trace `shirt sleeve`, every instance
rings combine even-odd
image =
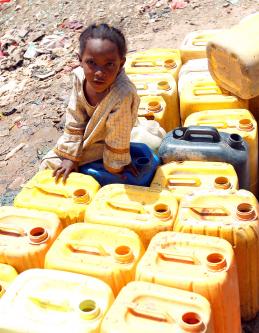
[[[54,149],[55,153],[59,156],[74,161],[79,161],[82,153],[83,143],[83,137],[86,125],[89,120],[89,117],[85,109],[80,101],[78,90],[78,86],[80,83],[78,78],[75,75],[73,81],[73,86],[71,95],[66,114],[66,119],[64,133],[59,139]]]
[[[130,149],[130,139],[131,131],[136,121],[138,112],[139,101],[139,97],[135,94],[130,94],[132,95],[126,96],[123,100],[122,99],[109,115],[107,119],[106,126],[105,144],[104,148],[103,159],[104,166],[106,170],[112,173],[118,173],[123,171],[123,167],[127,165],[131,162]]]

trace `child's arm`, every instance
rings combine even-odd
[[[107,120],[106,125],[106,129],[105,144],[103,158],[104,166],[106,170],[112,173],[119,173],[123,171],[125,166],[131,165],[130,146],[130,139],[131,131],[135,123],[137,117],[139,102],[139,97],[135,94],[132,93],[124,98],[114,109],[110,114]]]

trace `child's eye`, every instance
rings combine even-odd
[[[94,65],[95,63],[93,60],[89,59],[87,61],[86,59],[86,64],[89,65]]]
[[[106,67],[108,68],[112,68],[116,65],[112,62],[110,62],[106,64]]]

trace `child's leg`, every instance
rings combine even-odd
[[[58,154],[57,156],[53,150],[50,150],[43,158],[39,168],[39,170],[51,169],[54,170],[61,164],[62,160],[63,159],[58,156]]]

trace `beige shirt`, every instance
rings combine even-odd
[[[86,163],[100,159],[103,159],[105,168],[113,172],[118,172],[122,170],[124,166],[129,164],[131,160],[129,149],[130,143],[130,135],[137,118],[139,99],[135,87],[126,75],[123,68],[110,88],[110,91],[96,107],[91,106],[87,101],[84,94],[83,86],[85,78],[83,68],[79,67],[74,70],[73,88],[66,115],[66,120],[64,133],[59,139],[53,151],[59,156],[72,160]]]

